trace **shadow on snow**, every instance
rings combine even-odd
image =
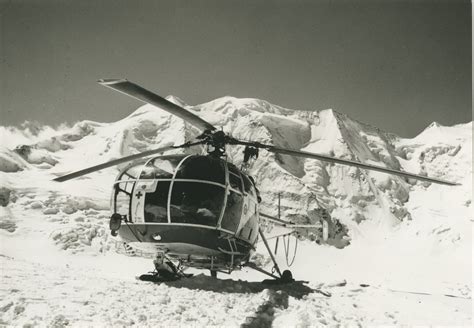
[[[185,288],[193,290],[199,290],[223,293],[259,293],[268,289],[268,299],[258,307],[254,314],[247,316],[241,326],[242,328],[265,327],[271,327],[275,317],[275,308],[286,309],[289,305],[289,296],[300,299],[309,294],[316,292],[322,294],[322,297],[329,297],[330,295],[307,286],[301,281],[296,281],[284,284],[270,284],[259,282],[251,282],[239,280],[225,279],[219,279],[207,276],[203,274],[199,275],[172,281],[150,281],[159,284],[164,284],[170,287],[179,288]]]

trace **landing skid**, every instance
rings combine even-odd
[[[291,271],[287,270],[284,270],[281,276],[279,277],[261,268],[260,268],[255,264],[251,262],[250,262],[246,264],[246,266],[257,271],[267,275],[273,278],[274,279],[266,279],[262,281],[263,284],[276,285],[281,284],[285,284],[293,282],[295,282],[295,280],[293,279]],[[300,281],[303,283],[307,283],[307,281]]]
[[[191,274],[185,274],[181,268],[181,264],[175,265],[172,261],[162,254],[158,254],[154,261],[155,267],[155,271],[147,274],[141,275],[138,279],[145,281],[162,282],[179,280],[184,277],[188,278],[194,276]],[[281,285],[296,282],[292,275],[291,271],[287,270],[281,271],[276,261],[275,257],[270,248],[267,240],[261,229],[259,229],[259,233],[274,264],[274,269],[278,275],[260,268],[254,262],[248,262],[243,265],[267,275],[274,279],[266,279],[262,281],[263,284],[272,285]],[[212,278],[217,278],[217,272],[220,270],[213,269],[211,265],[210,273]],[[304,281],[297,281],[300,283],[308,283]]]
[[[159,282],[164,282],[175,281],[179,280],[183,278],[189,278],[193,276],[193,274],[185,274],[183,273],[179,275],[169,276],[166,277],[161,275],[157,272],[155,271],[156,272],[152,272],[139,276],[138,279],[142,281]]]
[[[153,273],[144,274],[138,277],[139,280],[143,281],[158,282],[162,282],[175,281],[180,279],[180,277],[168,278],[161,276],[157,273]]]

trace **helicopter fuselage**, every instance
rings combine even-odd
[[[179,261],[186,266],[230,272],[248,261],[258,239],[259,225],[258,192],[252,179],[232,164],[218,157],[194,155],[170,155],[155,157],[138,164],[133,164],[121,171],[115,182],[111,201],[112,212],[121,216],[123,223],[117,231],[122,240],[134,248],[150,254],[164,254],[168,257]]]

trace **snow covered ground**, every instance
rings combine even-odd
[[[250,139],[420,173],[461,183],[454,187],[426,184],[372,172],[309,160],[295,159],[263,152],[253,168],[264,197],[263,210],[271,215],[277,212],[275,204],[279,193],[282,198],[282,214],[286,218],[305,222],[312,219],[317,208],[323,207],[349,229],[348,246],[343,248],[301,240],[298,244],[298,255],[291,269],[296,279],[309,281],[308,285],[296,285],[271,289],[259,283],[266,276],[248,269],[214,280],[205,272],[193,271],[194,278],[163,284],[139,281],[135,277],[152,269],[151,259],[126,255],[123,247],[108,232],[109,194],[117,169],[113,168],[62,184],[50,181],[55,176],[125,155],[172,143],[178,144],[191,139],[197,132],[182,121],[146,104],[121,121],[112,123],[80,122],[74,125],[51,128],[29,123],[21,127],[0,127],[0,241],[0,264],[2,278],[0,284],[0,325],[11,326],[219,326],[274,327],[347,326],[412,326],[417,325],[472,326],[472,122],[447,128],[434,123],[414,139],[403,139],[356,121],[332,110],[310,112],[292,111],[259,100],[224,97],[202,105],[188,107],[210,122],[242,139]],[[242,158],[242,148],[229,149],[229,158],[238,163]],[[281,244],[277,256],[284,269],[286,261]],[[263,245],[259,244],[258,252],[265,256]],[[13,148],[29,144],[15,152]]]

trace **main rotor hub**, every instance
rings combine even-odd
[[[214,131],[207,130],[197,138],[201,140],[207,145],[209,154],[217,157],[221,157],[225,155],[225,146],[233,139],[226,135],[224,131],[220,130]]]

